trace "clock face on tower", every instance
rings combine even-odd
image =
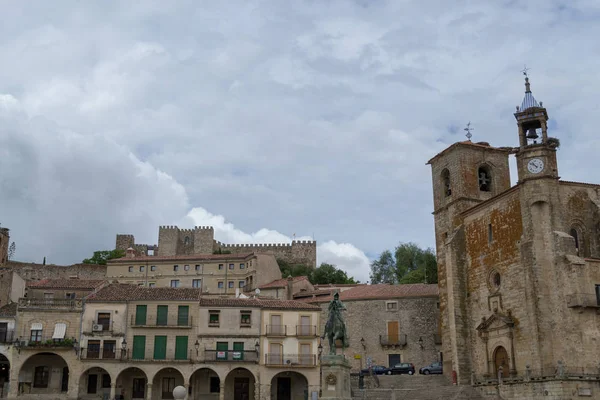
[[[529,160],[527,164],[527,168],[530,173],[535,174],[542,172],[544,168],[544,163],[542,159],[536,158],[532,158],[534,159]]]

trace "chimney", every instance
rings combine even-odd
[[[287,299],[289,300],[293,299],[293,278],[292,276],[288,276],[287,279]]]

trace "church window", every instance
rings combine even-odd
[[[596,284],[595,286],[595,290],[597,305],[599,305],[600,307],[600,285]]]
[[[450,174],[448,169],[444,169],[442,172],[442,180],[445,198],[451,195],[452,193],[450,178]]]
[[[488,224],[488,243],[491,244],[493,240],[493,229],[492,224]]]
[[[484,166],[478,168],[478,178],[479,190],[482,191],[487,192],[491,191],[491,176],[490,172],[488,168]]]
[[[490,273],[488,277],[488,283],[489,287],[492,292],[495,292],[500,288],[501,284],[501,276],[499,272],[494,269]]]
[[[579,235],[577,229],[573,228],[570,231],[570,235],[574,238],[575,244],[576,254],[579,255],[580,253],[580,240]]]
[[[184,241],[185,245],[189,245],[190,244],[190,240],[189,236],[185,236]]]

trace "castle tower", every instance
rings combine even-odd
[[[510,149],[493,147],[484,142],[474,143],[469,140],[456,143],[429,160],[432,170],[436,248],[438,264],[438,283],[440,291],[440,307],[443,353],[444,372],[449,375],[455,371],[460,382],[469,382],[471,369],[468,346],[471,333],[466,296],[467,272],[465,232],[462,223],[461,213],[509,189],[510,185],[510,177],[508,159]]]
[[[9,229],[5,228],[0,228],[0,267],[5,265],[8,259],[8,253],[10,237],[9,234]]]

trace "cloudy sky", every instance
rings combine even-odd
[[[319,262],[333,262],[361,280],[367,280],[369,260],[400,242],[414,241],[422,246],[434,246],[430,174],[425,161],[449,144],[464,139],[464,125],[470,120],[475,129],[473,139],[504,147],[518,144],[513,112],[523,97],[523,64],[529,66],[533,93],[549,109],[551,135],[561,138],[560,173],[563,179],[599,182],[595,161],[600,145],[597,129],[600,53],[600,3],[596,0],[462,1],[347,0],[246,1],[113,1],[0,2],[0,224],[11,229],[19,260],[77,263],[95,250],[113,248],[116,233],[132,233],[140,243],[157,243],[158,225],[215,225],[217,239],[228,242],[286,242],[292,237],[315,237],[319,244]]]

